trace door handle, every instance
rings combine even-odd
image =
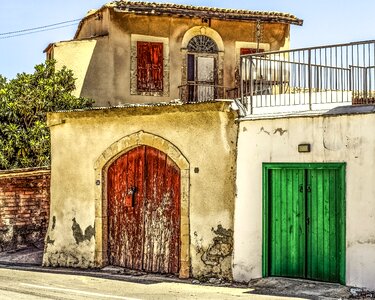
[[[135,195],[138,190],[137,187],[133,186],[128,190],[128,195],[131,195],[132,198],[131,205],[133,208],[135,205]]]
[[[299,186],[299,192],[303,193],[304,191],[304,186],[305,185],[301,184]],[[306,191],[310,193],[311,191],[312,193],[312,189],[310,185],[307,185],[306,187]]]

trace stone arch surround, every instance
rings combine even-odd
[[[130,150],[138,146],[144,145],[153,147],[167,154],[176,164],[180,168],[181,174],[181,217],[180,224],[181,228],[180,237],[181,244],[180,257],[180,268],[179,277],[188,279],[190,267],[190,256],[189,247],[190,243],[189,232],[189,178],[190,166],[188,161],[177,147],[167,140],[159,136],[142,131],[139,131],[122,138],[111,145],[102,153],[96,161],[94,166],[95,172],[95,265],[101,267],[107,265],[107,248],[108,242],[107,231],[107,190],[106,183],[107,171],[112,162],[120,156]]]
[[[216,43],[219,52],[223,52],[224,50],[224,45],[223,40],[219,33],[213,29],[209,27],[201,26],[194,26],[185,32],[185,33],[182,40],[181,47],[182,49],[186,49],[188,45],[188,44],[192,38],[198,35],[204,35],[209,37]]]

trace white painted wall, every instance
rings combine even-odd
[[[311,111],[326,111],[339,106],[344,106],[351,105],[352,101],[352,92],[344,91],[323,91],[321,92],[314,92],[310,94],[308,93],[295,93],[285,94],[263,95],[253,96],[251,100],[250,97],[246,97],[249,107],[252,100],[253,108],[252,115],[266,115],[302,112],[308,112],[310,109],[309,104],[309,100],[311,96]]]
[[[238,148],[237,173],[237,197],[235,206],[233,275],[236,281],[245,281],[262,276],[262,162],[346,162],[346,285],[375,289],[375,132],[375,114],[355,114],[336,116],[307,116],[244,120],[240,122]],[[311,153],[298,153],[297,148],[300,143],[310,143],[312,148]]]

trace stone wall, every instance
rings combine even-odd
[[[50,169],[19,169],[21,170],[4,171],[0,171],[0,251],[9,251],[39,242],[43,242],[47,228],[49,215],[50,189]]]

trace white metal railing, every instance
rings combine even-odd
[[[259,53],[241,56],[241,101],[248,114],[323,109],[328,109],[338,105],[367,104],[375,103],[375,41],[360,42],[290,50]]]

